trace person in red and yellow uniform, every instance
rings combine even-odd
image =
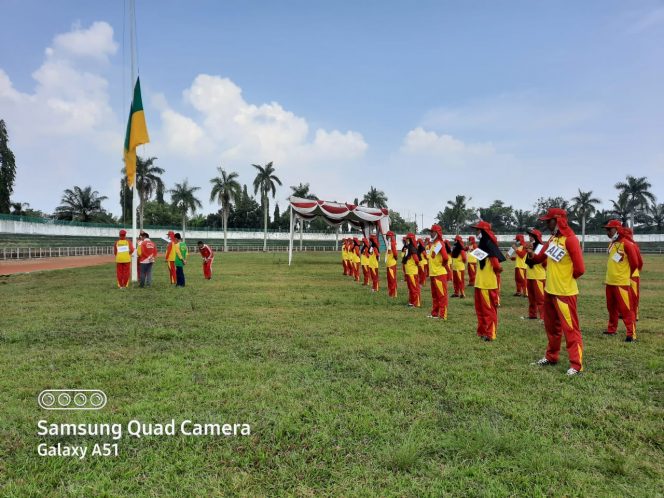
[[[532,248],[528,248],[528,259],[536,263],[546,262],[546,279],[544,295],[544,323],[548,339],[548,345],[544,357],[534,364],[541,366],[554,365],[558,362],[562,338],[564,334],[571,368],[566,371],[568,376],[576,375],[583,370],[583,340],[579,325],[577,306],[578,289],[577,280],[586,272],[579,240],[568,225],[566,210],[559,208],[549,208],[546,214],[538,219],[546,222],[547,227],[552,234],[551,238],[545,243],[540,254],[535,254]]]
[[[402,260],[402,264],[404,265],[404,272],[409,294],[408,306],[417,307],[421,307],[421,293],[418,276],[419,266],[419,259],[415,236],[413,233],[408,233],[406,239],[405,253]]]
[[[397,256],[396,237],[393,231],[388,231],[387,234],[388,243],[386,251],[385,264],[386,262],[387,280],[388,296],[392,298],[397,297]]]
[[[631,285],[632,295],[634,302],[634,311],[635,319],[638,323],[639,319],[640,286],[640,275],[643,268],[643,261],[640,249],[639,244],[634,241],[632,229],[626,227],[624,230],[624,237],[633,243],[637,252],[638,268],[632,273],[631,280]]]
[[[167,235],[170,242],[168,243],[165,255],[165,260],[167,264],[169,272],[170,282],[174,286],[176,283],[175,252],[174,247],[175,243],[174,232],[170,230]]]
[[[546,277],[546,260],[541,263],[536,263],[526,258],[526,266],[527,296],[529,301],[528,316],[521,318],[534,320],[538,318],[543,320],[544,314],[544,292]],[[535,253],[539,252],[543,246],[542,233],[536,229],[532,229],[527,232],[531,241],[527,247],[531,247]]]
[[[636,327],[633,292],[631,288],[631,276],[638,268],[638,257],[635,244],[626,237],[625,230],[619,220],[610,220],[604,227],[607,231],[607,235],[611,240],[608,250],[607,270],[605,279],[606,289],[606,302],[609,318],[607,329],[604,333],[608,335],[614,335],[617,331],[619,316],[621,316],[626,328],[626,342],[636,341]]]
[[[474,236],[469,236],[468,243],[466,247],[467,257],[468,285],[469,286],[474,286],[476,276],[477,266],[477,259],[470,253],[477,248],[477,244]]]
[[[362,285],[366,287],[369,283],[370,276],[369,263],[369,249],[370,245],[368,239],[364,236],[362,240],[362,245],[360,249],[360,262],[362,270],[363,277],[363,281]]]
[[[211,268],[214,260],[214,253],[211,247],[202,241],[198,241],[197,245],[200,254],[203,259],[203,272],[205,280],[211,280],[212,274]]]
[[[138,260],[138,266],[141,270],[138,275],[139,285],[141,288],[146,287],[150,287],[152,282],[152,271],[154,263],[158,255],[158,251],[156,246],[152,240],[149,239],[149,233],[141,232],[140,242],[137,248]]]
[[[429,253],[429,275],[432,299],[432,309],[428,317],[447,320],[448,301],[447,284],[446,285],[447,272],[446,265],[449,258],[448,254],[442,239],[443,235],[442,228],[437,224],[433,224],[430,229],[433,239]]]
[[[379,260],[380,256],[379,245],[378,240],[376,235],[371,235],[369,240],[370,244],[368,251],[368,264],[371,278],[372,286],[372,292],[377,292],[379,289]]]
[[[342,239],[341,248],[341,257],[343,274],[344,276],[348,275],[347,255],[346,242],[346,238]]]
[[[491,224],[485,221],[481,221],[471,227],[478,231],[479,242],[478,246],[486,255],[478,263],[478,269],[474,289],[475,308],[478,322],[477,335],[483,340],[492,342],[496,338],[498,322],[498,276],[503,270],[500,263],[506,259],[500,250],[496,237],[492,230]]]
[[[360,246],[359,239],[355,237],[352,241],[351,253],[352,259],[352,264],[354,280],[357,282],[360,282],[360,265],[361,261],[360,250]]]
[[[510,257],[511,260],[516,262],[515,265],[515,277],[516,291],[514,295],[518,297],[522,296],[527,297],[527,286],[526,271],[527,267],[525,260],[527,255],[526,244],[523,234],[517,234],[515,241],[518,244],[512,244],[512,249],[513,253]]]
[[[417,250],[419,259],[418,270],[418,274],[419,284],[422,288],[426,282],[428,271],[427,267],[428,265],[428,260],[427,253],[424,242],[421,238],[417,240]]]
[[[465,267],[467,259],[466,253],[462,237],[458,234],[455,238],[455,243],[452,250],[452,260],[451,267],[452,265],[454,293],[451,297],[465,298]]]
[[[131,241],[126,239],[127,231],[123,229],[119,233],[119,238],[114,245],[114,251],[116,266],[116,274],[117,284],[119,288],[127,288],[129,285],[131,270],[131,257],[135,250]]]
[[[431,239],[430,237],[425,237],[424,244],[425,249],[427,258],[426,273],[426,277],[429,277],[430,274],[429,261],[428,261],[430,254],[432,246]]]

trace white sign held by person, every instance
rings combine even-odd
[[[566,254],[565,249],[554,244],[551,244],[547,249],[545,253],[547,256],[556,262],[560,262]]]
[[[485,259],[488,255],[489,254],[479,248],[477,248],[472,251],[469,253],[473,256],[479,261],[481,261]]]

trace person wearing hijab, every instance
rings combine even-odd
[[[428,271],[427,267],[428,265],[428,261],[426,249],[424,243],[424,242],[421,238],[417,240],[417,249],[419,261],[418,268],[418,274],[419,284],[422,288],[426,282]]]
[[[387,280],[388,296],[391,298],[397,298],[397,258],[398,256],[396,244],[396,237],[393,231],[388,231],[386,235],[387,235],[388,242],[385,259],[387,276]]]
[[[124,289],[129,287],[130,276],[131,272],[131,258],[135,249],[132,242],[126,238],[127,232],[123,229],[119,231],[119,238],[114,244],[114,251],[116,266],[116,277],[118,288]]]
[[[535,320],[539,317],[543,321],[544,313],[544,290],[546,278],[546,260],[541,263],[536,263],[526,258],[527,297],[529,302],[528,313],[527,317],[522,317],[522,319],[528,319]],[[529,244],[524,247],[528,248],[531,247],[536,254],[541,250],[543,244],[542,237],[542,233],[538,230],[533,228],[527,231],[530,240]]]
[[[583,371],[583,341],[579,324],[577,303],[578,291],[577,279],[585,273],[585,268],[582,251],[578,239],[568,224],[566,210],[559,208],[549,208],[546,214],[540,217],[552,235],[539,253],[535,254],[533,248],[528,248],[528,259],[536,263],[546,262],[546,279],[544,295],[544,323],[548,340],[545,356],[533,364],[542,366],[557,365],[563,334],[565,337],[570,366],[566,373],[571,377]]]
[[[363,279],[362,286],[368,286],[370,277],[369,262],[369,251],[370,245],[368,240],[365,236],[362,239],[362,244],[360,250],[360,262],[362,271]]]
[[[455,238],[455,242],[452,251],[452,260],[451,267],[452,265],[454,293],[451,297],[465,298],[465,270],[467,258],[462,236],[458,235]]]
[[[429,318],[437,318],[447,320],[448,304],[448,297],[446,280],[447,274],[446,264],[449,258],[448,254],[442,240],[443,236],[442,228],[437,224],[433,224],[430,229],[432,239],[429,255],[429,276],[432,299],[432,309]]]
[[[358,237],[354,237],[352,241],[351,254],[352,258],[352,262],[353,276],[355,281],[360,283],[360,265],[361,261],[360,250],[360,245]]]
[[[510,255],[510,259],[515,262],[515,278],[516,290],[513,296],[520,297],[527,297],[527,287],[526,270],[527,266],[525,262],[527,254],[525,238],[522,234],[517,234],[515,240],[516,243],[513,243],[511,248],[512,254]]]
[[[474,236],[469,236],[468,243],[466,248],[467,256],[468,286],[473,287],[475,282],[477,267],[477,259],[470,253],[477,248],[477,244]]]
[[[498,276],[503,270],[500,263],[505,261],[505,257],[500,250],[497,239],[492,230],[491,224],[485,221],[480,221],[471,227],[477,230],[477,235],[479,239],[478,248],[484,253],[480,260],[478,256],[478,269],[474,289],[475,308],[478,322],[477,335],[483,340],[492,342],[496,338],[498,322]]]
[[[404,266],[405,279],[407,284],[409,297],[408,302],[408,306],[421,308],[421,291],[418,278],[419,264],[420,260],[419,259],[415,236],[413,233],[408,233],[406,237],[406,243],[404,255],[402,259],[402,263]]]
[[[377,236],[372,234],[369,239],[370,245],[368,252],[368,263],[369,269],[372,285],[372,292],[377,292],[379,289],[379,262],[380,254],[379,245],[378,241]]]
[[[341,245],[341,256],[343,275],[346,276],[348,275],[348,262],[347,243],[347,239],[343,237]]]
[[[636,322],[633,292],[631,286],[631,277],[638,268],[639,264],[639,257],[634,243],[629,240],[628,234],[620,221],[615,219],[610,221],[604,226],[611,241],[608,250],[607,270],[605,279],[606,291],[606,303],[609,316],[607,329],[604,333],[608,335],[616,335],[619,317],[621,316],[626,328],[626,342],[632,342],[636,340]]]
[[[637,269],[632,273],[631,280],[632,295],[634,302],[634,309],[635,319],[638,323],[639,319],[640,287],[640,274],[643,268],[643,261],[639,245],[633,238],[633,229],[626,227],[624,229],[624,237],[634,244],[637,253],[638,265]]]

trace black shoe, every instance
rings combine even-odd
[[[632,336],[628,336],[625,338],[625,342],[635,342],[635,340]]]
[[[449,297],[453,298],[458,298],[459,296],[458,294],[454,294]]]

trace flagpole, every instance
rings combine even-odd
[[[137,227],[137,219],[136,210],[138,202],[137,181],[137,171],[135,171],[134,180],[134,184],[132,188],[132,242],[135,250],[132,256],[131,275],[132,282],[138,281]],[[135,6],[135,0],[129,0],[130,32],[131,71],[131,95],[133,96],[134,86],[136,83],[136,29]]]

